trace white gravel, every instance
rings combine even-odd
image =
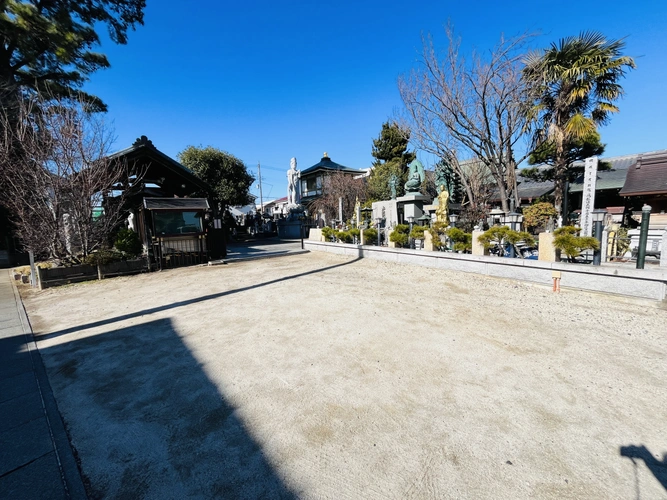
[[[315,253],[204,268],[190,268],[27,293],[25,301],[60,409],[64,416],[92,497],[163,498],[201,497],[406,498],[667,498],[667,311],[666,304],[574,291],[553,294],[549,288],[515,281]],[[620,455],[624,446],[637,446],[626,452],[639,457],[632,459]]]

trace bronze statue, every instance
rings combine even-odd
[[[408,166],[409,170],[408,176],[408,180],[404,186],[407,193],[414,193],[418,192],[425,178],[424,168],[422,163],[418,159],[414,159]]]

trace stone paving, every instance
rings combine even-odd
[[[7,270],[0,268],[0,497],[14,500],[29,499],[73,499],[86,498],[84,487],[38,351],[35,346],[29,324],[18,293]]]

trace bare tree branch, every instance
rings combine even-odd
[[[514,158],[516,145],[525,139],[525,114],[526,90],[521,77],[521,52],[530,35],[525,34],[511,39],[502,39],[486,56],[474,51],[469,63],[460,52],[460,39],[456,38],[452,29],[449,25],[446,29],[448,43],[446,52],[442,57],[435,49],[432,37],[424,36],[421,67],[412,71],[410,75],[399,79],[399,91],[405,106],[405,112],[402,122],[411,132],[412,139],[418,148],[450,161],[452,157],[477,158],[486,166],[500,194],[503,210],[509,211],[511,199],[519,203],[515,170],[524,158]],[[481,202],[463,170],[457,170],[470,203],[475,208]],[[456,161],[452,166],[457,169],[461,166]]]
[[[128,166],[108,158],[113,137],[109,128],[99,116],[85,111],[85,103],[59,99],[32,98],[18,102],[15,108],[4,108],[0,114],[0,187],[4,193],[0,200],[12,217],[18,236],[25,247],[44,257],[76,260],[107,244],[110,237],[127,214],[126,200],[143,174]]]

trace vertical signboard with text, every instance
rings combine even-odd
[[[581,234],[584,236],[592,236],[593,227],[592,212],[594,209],[596,183],[598,163],[598,158],[595,156],[585,159],[584,181],[580,224],[582,229]]]

